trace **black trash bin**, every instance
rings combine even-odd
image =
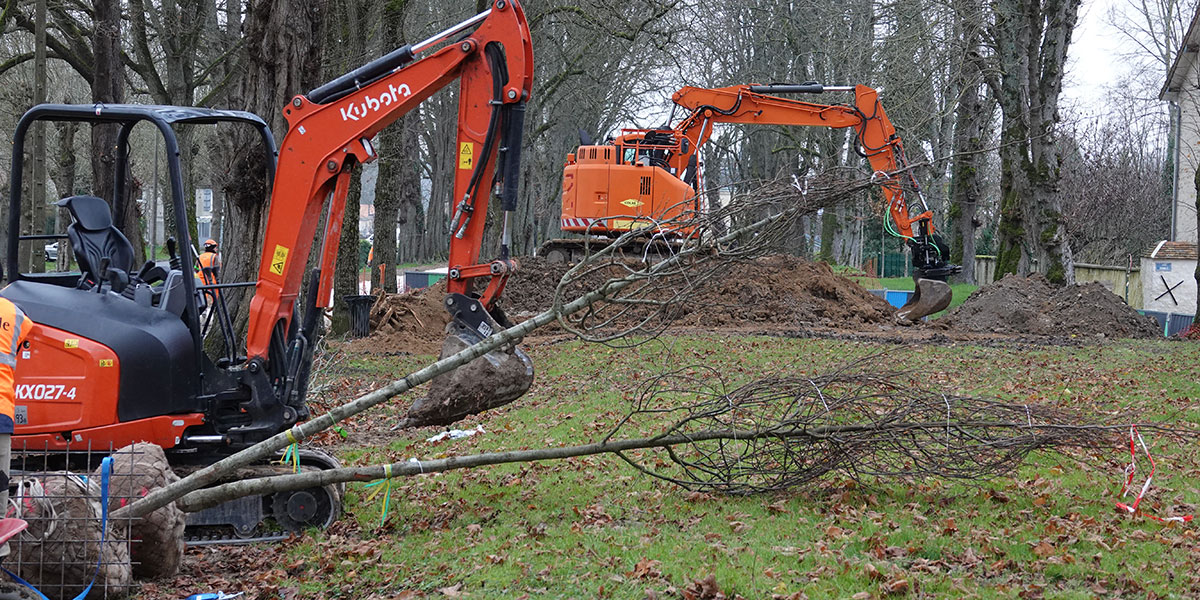
[[[352,338],[357,338],[366,337],[370,331],[370,311],[375,299],[374,295],[347,295],[343,297],[347,304],[350,316],[351,326],[350,332]]]

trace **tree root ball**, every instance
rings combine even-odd
[[[177,574],[185,551],[184,531],[186,524],[186,516],[173,502],[142,518],[113,524],[114,530],[122,532],[125,538],[131,540],[130,549],[134,576],[140,579],[149,579],[171,577]],[[109,513],[146,495],[155,489],[177,481],[179,477],[172,471],[162,448],[154,444],[141,442],[120,448],[112,454],[113,461],[109,490]],[[91,477],[99,482],[100,473],[98,468]]]
[[[13,498],[17,507],[16,516],[26,520],[30,526],[14,541],[10,541],[12,553],[5,561],[5,566],[36,587],[51,600],[70,600],[82,592],[95,575],[93,591],[98,597],[121,597],[128,593],[132,580],[132,571],[127,540],[111,529],[104,544],[99,544],[102,536],[99,479],[86,479],[69,473],[57,472],[19,478],[15,480],[17,491]]]

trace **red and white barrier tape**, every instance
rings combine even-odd
[[[1150,471],[1136,497],[1131,505],[1120,502],[1116,502],[1116,508],[1131,514],[1136,513],[1140,503],[1150,486],[1156,470],[1156,465],[1141,434],[1137,430],[1136,426],[1131,425],[1130,430],[1129,447],[1131,456],[1129,465],[1125,469],[1126,479],[1123,485],[1121,493],[1122,499],[1130,493],[1134,476],[1137,469],[1136,452],[1137,445],[1140,445],[1150,465]],[[1160,522],[1172,522],[1187,523],[1192,521],[1194,516],[1190,515],[1167,517],[1160,517],[1143,511],[1144,516]]]

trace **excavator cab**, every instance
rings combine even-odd
[[[235,440],[243,446],[273,434],[295,422],[301,409],[261,411],[273,413],[229,419],[220,415],[243,414],[238,404],[255,395],[227,371],[237,363],[232,325],[223,328],[224,356],[210,357],[204,350],[205,317],[214,318],[223,306],[201,313],[204,287],[192,276],[194,261],[176,127],[224,124],[253,128],[261,138],[268,179],[274,170],[274,141],[263,119],[249,113],[186,107],[127,105],[42,105],[33,107],[22,117],[15,131],[6,257],[7,286],[0,293],[19,305],[35,323],[17,375],[18,421],[14,443],[60,450],[73,446],[114,447],[145,440],[170,449],[201,451],[207,439]],[[35,122],[73,122],[87,127],[108,126],[118,129],[114,170],[93,177],[111,177],[115,196],[105,199],[91,194],[68,195],[52,204],[62,210],[50,232],[37,231],[51,218],[29,217],[35,200],[22,195],[26,138]],[[140,223],[124,223],[130,196],[130,144],[137,124],[151,125],[163,145],[173,218],[164,220],[170,258],[136,264],[131,227],[140,228]],[[54,264],[47,265],[38,249],[51,240],[61,249]]]

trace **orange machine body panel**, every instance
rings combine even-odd
[[[16,435],[70,431],[113,424],[118,421],[117,410],[120,365],[116,353],[107,346],[75,334],[37,323],[27,338],[27,346],[19,353],[16,374]]]
[[[35,323],[18,355],[16,374],[16,410],[14,448],[61,450],[86,447],[91,440],[97,440],[96,450],[107,449],[138,441],[150,441],[166,448],[176,446],[185,428],[203,423],[201,414],[168,415],[120,423],[117,415],[120,362],[115,352],[107,346],[72,333]]]
[[[672,227],[673,222],[688,221],[688,215],[699,209],[700,199],[693,188],[682,180],[668,161],[670,156],[679,153],[679,144],[647,144],[641,141],[646,130],[625,130],[620,138],[612,144],[581,146],[564,168],[563,180],[561,230],[572,233],[615,236],[634,230],[644,229],[677,237],[687,237],[694,233],[694,227]]]

